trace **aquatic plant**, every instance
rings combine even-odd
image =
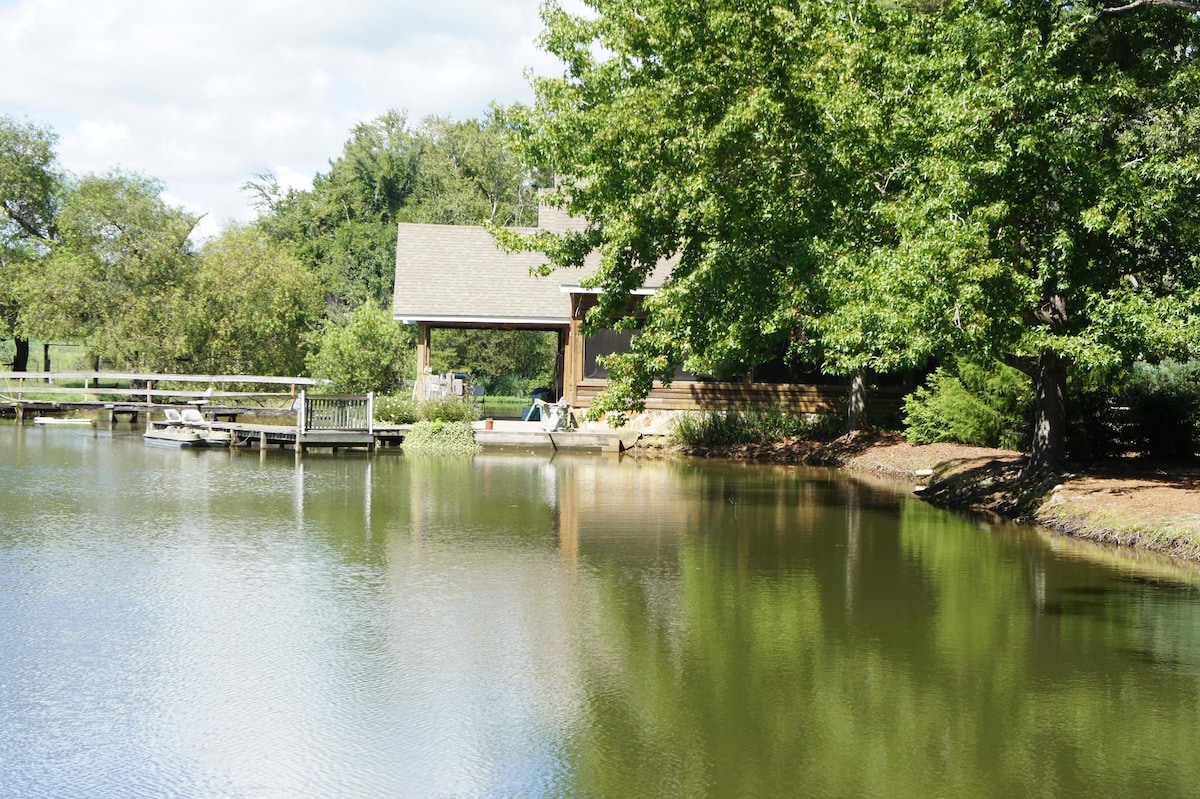
[[[416,422],[405,437],[402,445],[405,453],[427,454],[474,455],[480,448],[475,439],[474,430],[469,422],[436,420]]]

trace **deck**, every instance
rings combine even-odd
[[[83,372],[79,373],[0,373],[0,411],[11,410],[20,421],[27,415],[79,412],[106,413],[110,426],[125,418],[134,425],[144,418],[147,427],[167,425],[166,420],[153,418],[168,408],[194,407],[201,412],[214,430],[230,432],[236,446],[264,450],[271,448],[291,449],[300,454],[312,448],[373,450],[401,445],[410,425],[376,425],[373,419],[373,396],[308,396],[303,389],[315,382],[300,378],[244,376],[183,375]],[[539,422],[495,419],[490,426],[482,420],[473,424],[478,445],[486,450],[621,452],[632,446],[640,434],[603,428],[548,433]],[[263,383],[275,391],[227,391],[226,385]],[[157,388],[161,384],[208,384],[206,389]],[[84,386],[67,387],[51,381],[68,379],[85,382]],[[116,381],[139,381],[141,388],[116,388]],[[62,400],[61,396],[73,394],[84,399]],[[272,417],[279,417],[280,424],[264,423]]]
[[[540,422],[494,420],[490,430],[483,421],[473,423],[477,443],[484,449],[529,451],[538,450],[596,452],[622,452],[630,448],[641,436],[637,431],[602,429],[589,429],[568,431],[546,432]]]
[[[229,432],[233,437],[236,446],[266,449],[271,447],[288,448],[302,452],[311,448],[329,448],[335,450],[346,448],[358,448],[375,449],[384,431],[328,430],[303,430],[295,425],[273,425],[218,421],[210,423],[211,429]]]

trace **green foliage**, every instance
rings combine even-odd
[[[655,379],[667,379],[676,364],[700,374],[738,373],[783,349],[832,373],[888,372],[949,354],[1023,361],[1028,373],[1056,383],[1041,394],[1058,397],[1065,376],[1037,365],[1063,359],[1085,370],[1110,369],[1139,357],[1189,354],[1200,348],[1200,172],[1195,155],[1200,149],[1200,63],[1193,57],[1200,34],[1200,16],[1150,6],[1104,14],[1095,6],[953,0],[928,11],[897,3],[738,2],[688,3],[651,0],[636,5],[597,2],[587,16],[573,16],[553,1],[546,7],[543,45],[566,65],[562,78],[536,80],[537,106],[520,127],[529,160],[548,164],[563,177],[559,199],[590,224],[584,232],[526,241],[559,266],[579,265],[592,249],[602,256],[594,284],[604,291],[588,322],[605,326],[628,316],[628,298],[661,259],[676,256],[670,280],[642,306],[647,315],[629,353],[611,362],[608,408],[637,408]],[[1035,440],[1035,459],[1051,460],[1064,432],[1050,408],[1041,406],[1045,434]]]
[[[416,422],[405,436],[402,446],[406,454],[472,455],[479,450],[472,427],[469,422],[436,420]]]
[[[983,365],[959,359],[948,366],[940,367],[928,377],[924,385],[905,398],[904,416],[907,440],[920,444],[948,441],[978,446],[1019,449],[1027,443],[1028,420],[1032,412],[1032,390],[1029,378],[1021,372],[996,362]]]
[[[752,409],[746,412],[728,412],[686,413],[676,419],[671,431],[671,439],[677,445],[688,448],[732,446],[742,444],[768,443],[788,439],[827,439],[836,436],[840,428],[840,421],[834,417],[808,414],[800,415],[788,414],[775,405],[764,408]]]
[[[414,343],[411,331],[393,320],[389,312],[372,303],[366,303],[351,313],[343,323],[328,321],[314,340],[315,348],[305,361],[312,376],[330,381],[330,390],[335,393],[364,393],[370,391],[383,394],[394,392],[401,387],[405,373],[411,368]]]
[[[150,371],[170,371],[184,346],[179,325],[186,289],[197,265],[188,238],[198,218],[164,202],[162,183],[143,176],[116,171],[103,175],[88,175],[66,186],[55,221],[55,238],[37,269],[24,278],[20,292],[21,309],[19,321],[21,329],[40,338],[84,340],[93,353],[110,361]]]
[[[442,397],[444,398],[429,399],[420,403],[417,409],[417,413],[422,420],[438,422],[470,422],[477,419],[477,413],[472,402],[454,397]]]
[[[26,290],[26,281],[38,272],[40,263],[47,255],[54,236],[54,227],[63,180],[54,150],[57,136],[51,129],[0,115],[0,337],[14,336],[25,341],[32,335],[21,324],[22,295]],[[22,370],[27,366],[22,360],[27,349],[14,347],[15,368]]]
[[[380,423],[393,425],[412,424],[420,418],[416,404],[408,394],[394,394],[374,397],[374,420]]]
[[[323,309],[323,295],[315,276],[282,246],[271,241],[255,228],[230,225],[218,238],[206,244],[200,254],[197,270],[188,286],[176,322],[183,330],[184,346],[176,361],[186,371],[213,374],[247,374],[300,375],[305,367],[305,338],[316,325]]]
[[[457,121],[434,117],[412,127],[404,113],[393,110],[354,128],[339,157],[331,162],[329,172],[317,175],[310,190],[284,190],[270,173],[245,186],[258,195],[261,214],[259,224],[273,237],[289,245],[300,260],[321,277],[335,306],[354,308],[367,301],[390,304],[395,268],[396,225],[400,222],[451,224],[529,224],[537,217],[532,171],[524,166],[509,143],[510,135],[505,109],[494,106],[484,120]]]
[[[1128,383],[1119,396],[1119,402],[1128,408],[1130,424],[1125,436],[1129,449],[1142,455],[1165,459],[1192,459],[1200,449],[1200,360],[1181,363],[1167,360],[1157,364],[1139,363],[1134,366]]]

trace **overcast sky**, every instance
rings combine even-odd
[[[227,220],[253,218],[242,183],[269,169],[287,185],[305,186],[339,154],[352,126],[394,108],[407,111],[413,123],[428,115],[479,118],[493,99],[503,104],[533,101],[526,73],[560,74],[558,63],[534,46],[541,27],[538,0],[182,0],[0,0],[0,113],[51,126],[59,135],[58,153],[65,169],[78,174],[121,168],[158,178],[167,185],[166,199],[206,216],[201,231],[211,234]]]

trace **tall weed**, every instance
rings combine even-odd
[[[824,438],[836,436],[839,428],[837,418],[828,416],[789,414],[777,406],[751,409],[745,412],[722,412],[716,411],[687,413],[677,418],[671,432],[672,443],[685,448],[720,447],[764,443],[792,438]]]

